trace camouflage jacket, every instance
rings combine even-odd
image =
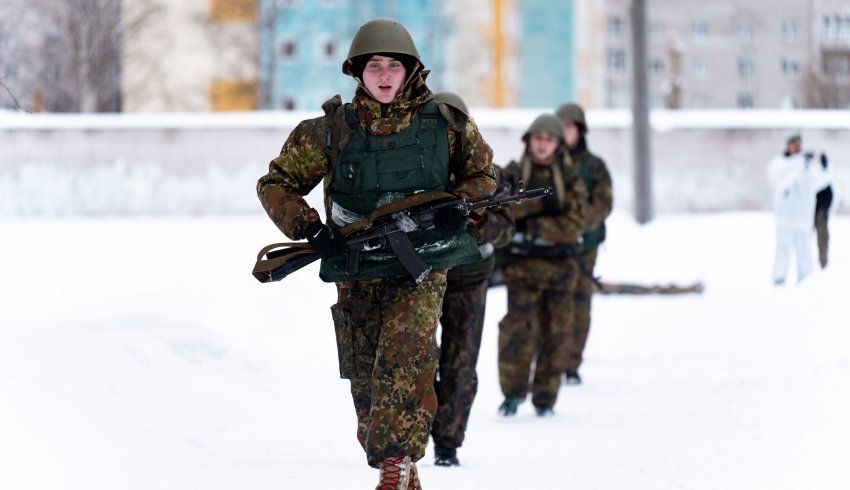
[[[611,213],[613,204],[613,196],[612,181],[605,162],[597,156],[588,151],[586,141],[582,138],[576,148],[570,150],[571,159],[579,165],[579,173],[588,191],[588,198],[585,213],[585,229],[582,242],[582,252],[588,252],[596,249],[605,238],[606,232],[604,222]]]
[[[555,195],[542,199],[528,200],[512,206],[516,223],[517,231],[531,237],[538,238],[557,244],[573,244],[578,243],[586,224],[587,190],[578,173],[578,168],[564,151],[554,165],[543,165],[533,164],[527,152],[519,162],[513,161],[506,167],[504,171],[509,182],[516,186],[520,180],[525,180],[525,189],[549,186],[555,187]]]
[[[257,186],[258,197],[271,219],[286,236],[295,240],[302,239],[309,223],[320,219],[319,213],[302,199],[324,178],[326,209],[329,189],[333,185],[331,164],[333,157],[350,139],[341,109],[325,105],[326,116],[302,121],[291,133],[282,148],[279,156],[270,162],[268,173],[259,179]],[[496,184],[492,162],[492,151],[471,119],[462,118],[465,124],[459,124],[459,111],[441,103],[440,112],[447,121],[448,143],[452,167],[449,172],[456,178],[453,193],[462,197],[473,197],[494,191]],[[397,133],[409,126],[420,106],[434,98],[424,82],[428,72],[422,69],[411,76],[391,103],[383,104],[371,97],[362,86],[358,86],[352,105],[360,124],[372,136],[382,136]],[[455,158],[455,140],[461,133],[465,144],[459,146],[463,158]],[[329,133],[334,146],[329,149],[327,144]]]

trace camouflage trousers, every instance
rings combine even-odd
[[[566,371],[577,372],[583,360],[583,353],[588,339],[591,317],[590,313],[592,296],[596,288],[590,277],[580,272],[577,280],[574,297],[575,301],[575,315],[570,342],[569,356]],[[599,251],[594,250],[580,255],[587,271],[592,275]]]
[[[443,300],[442,315],[440,319],[442,327],[438,375],[435,385],[438,401],[438,408],[431,432],[436,445],[446,448],[457,448],[462,445],[472,405],[477,391],[478,381],[476,369],[482,337],[488,280],[468,285],[449,284]]]
[[[525,398],[529,390],[529,381],[532,365],[534,363],[534,376],[531,382],[532,402],[536,407],[552,408],[556,402],[562,376],[568,364],[574,316],[574,295],[578,272],[577,263],[571,259],[552,263],[552,267],[558,267],[548,278],[535,274],[524,274],[522,270],[542,269],[538,266],[524,267],[524,262],[505,268],[504,273],[508,296],[508,312],[499,325],[499,371],[501,390],[506,397]]]
[[[828,260],[828,246],[829,242],[828,221],[828,208],[820,208],[816,210],[815,219],[815,225],[819,255],[819,262],[822,268],[826,267]]]
[[[446,284],[446,270],[431,272],[418,286],[406,276],[337,283],[338,303],[331,307],[336,331],[341,377],[350,379],[351,392],[357,417],[357,437],[366,454],[369,466],[378,467],[382,460],[392,457],[410,456],[415,462],[423,457],[428,440],[430,426],[437,408],[434,380],[438,355],[435,333]]]

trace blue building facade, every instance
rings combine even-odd
[[[519,42],[519,106],[526,107],[553,108],[562,103],[573,100],[576,94],[575,51],[576,46],[574,0],[522,0],[518,5],[521,20]]]
[[[341,94],[344,101],[352,99],[356,85],[355,81],[341,72],[341,66],[346,57],[351,40],[360,25],[373,18],[392,18],[398,20],[410,31],[425,66],[436,74],[442,73],[445,62],[443,56],[447,25],[441,17],[441,0],[260,0],[258,21],[260,32],[260,105],[262,109],[312,110],[319,109],[324,101],[336,94]],[[429,86],[435,90],[441,89],[440,76],[429,78]]]

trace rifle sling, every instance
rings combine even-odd
[[[302,267],[317,259],[320,256],[312,249],[308,243],[300,242],[285,242],[271,244],[262,248],[258,254],[256,263],[252,271],[252,275],[261,282],[267,282],[279,280],[292,271],[291,269],[282,276],[278,277],[281,268],[290,269],[294,266],[299,265],[294,270]],[[283,250],[274,250],[279,248]]]

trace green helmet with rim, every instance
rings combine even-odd
[[[578,104],[572,103],[566,103],[558,107],[555,114],[561,119],[570,121],[580,127],[583,131],[587,132],[587,126],[584,111]]]
[[[452,92],[446,91],[434,93],[434,99],[438,101],[446,104],[455,108],[459,110],[468,116],[469,115],[469,111],[465,103],[460,96]]]
[[[555,115],[549,114],[541,114],[534,120],[524,134],[522,138],[525,143],[528,143],[529,139],[532,134],[545,132],[555,136],[563,142],[565,141],[564,131],[560,121]]]
[[[396,20],[388,19],[375,19],[367,22],[360,27],[352,40],[347,58],[342,65],[342,73],[360,78],[362,67],[358,67],[357,59],[361,58],[363,67],[368,59],[364,60],[360,57],[367,55],[383,54],[395,57],[404,63],[409,72],[417,63],[421,64],[420,56],[411,35],[403,25]],[[409,66],[405,61],[409,62],[413,66]]]

